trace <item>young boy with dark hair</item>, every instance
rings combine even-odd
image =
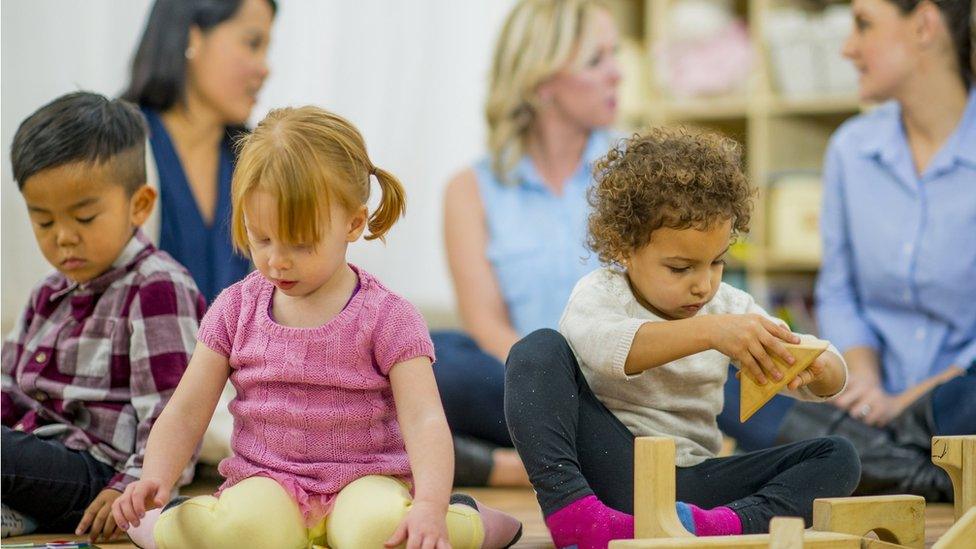
[[[149,430],[178,384],[194,348],[196,332],[206,304],[187,271],[164,252],[157,250],[139,229],[154,207],[156,192],[146,185],[145,149],[146,124],[138,108],[128,103],[85,92],[67,94],[39,109],[21,124],[14,137],[11,154],[14,177],[26,202],[34,234],[42,254],[56,270],[33,289],[28,304],[2,348],[2,479],[4,536],[27,533],[34,528],[52,532],[68,531],[108,539],[117,533],[110,506],[129,483],[139,478]],[[184,483],[192,478],[192,465],[184,473]]]

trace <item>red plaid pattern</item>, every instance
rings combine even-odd
[[[61,441],[68,448],[85,451],[119,471],[106,487],[119,490],[140,477],[144,453],[150,429],[177,386],[195,346],[195,335],[207,304],[187,271],[167,254],[156,249],[138,230],[108,272],[83,285],[74,284],[59,273],[52,274],[34,289],[24,313],[2,347],[2,425]],[[192,477],[192,464],[180,480],[187,483]]]

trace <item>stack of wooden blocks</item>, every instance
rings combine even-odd
[[[662,437],[642,437],[637,439],[635,449],[635,539],[615,541],[610,544],[611,549],[683,548],[792,549],[796,548],[841,549],[925,548],[925,500],[920,496],[898,495],[819,499],[814,501],[813,528],[806,531],[803,519],[795,517],[777,517],[772,520],[769,534],[695,538],[680,523],[675,510],[675,448],[673,439]],[[954,525],[933,545],[934,549],[955,549],[976,548],[976,436],[934,437],[932,441],[932,460],[949,474],[954,490]],[[873,531],[877,538],[865,537]]]

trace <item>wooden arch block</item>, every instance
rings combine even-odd
[[[768,379],[766,385],[758,385],[751,375],[743,370],[740,380],[740,422],[744,422],[748,419],[802,371],[808,367],[820,354],[828,348],[829,342],[821,340],[811,340],[799,345],[789,344],[784,344],[794,357],[795,361],[791,367],[775,355],[769,354],[773,362],[784,374],[783,378],[777,382]]]
[[[670,437],[638,437],[635,441],[634,490],[634,504],[635,538],[661,538],[694,537],[681,523],[675,507],[676,499],[675,442]]]
[[[953,526],[942,535],[931,548],[933,549],[955,549],[970,546],[976,541],[976,506],[968,510],[961,518],[957,519]]]
[[[668,538],[621,540],[612,541],[609,545],[609,549],[669,549],[688,548],[711,549],[768,549],[772,547],[794,547],[792,546],[773,545],[774,539],[773,534],[751,534],[726,536],[679,538]],[[901,546],[887,544],[873,545],[870,540],[846,534],[811,531],[805,531],[802,536],[802,549],[897,549]]]
[[[770,522],[770,526],[769,531],[770,541],[769,545],[770,549],[803,549],[803,542],[805,526],[804,520],[799,517],[774,517]]]
[[[932,438],[932,461],[947,472],[953,485],[954,497],[954,517],[957,521],[969,510],[976,506],[976,435],[966,435],[962,436],[937,436]]]
[[[841,533],[862,537],[873,531],[877,534],[879,540],[917,549],[925,549],[925,500],[922,496],[902,495],[882,496],[851,497],[841,498],[822,498],[814,500],[813,515],[813,528],[818,531]]]

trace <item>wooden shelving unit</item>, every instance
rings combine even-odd
[[[744,144],[747,174],[759,190],[758,201],[746,245],[738,248],[746,251],[729,265],[729,270],[743,272],[748,290],[767,306],[769,285],[777,277],[802,275],[812,279],[819,267],[819,261],[780,258],[767,249],[768,231],[767,191],[771,174],[789,170],[807,170],[819,172],[829,137],[845,119],[860,112],[861,108],[855,96],[825,96],[794,98],[781,97],[774,86],[764,34],[768,11],[784,4],[790,4],[790,0],[738,0],[734,3],[738,13],[746,22],[755,54],[755,63],[744,90],[735,96],[678,100],[669,96],[655,69],[655,47],[668,32],[667,23],[673,0],[614,0],[610,5],[616,16],[625,40],[641,48],[638,75],[625,74],[625,79],[642,79],[625,83],[629,92],[624,94],[622,103],[623,123],[630,128],[662,124],[679,124],[697,126],[722,131]]]

